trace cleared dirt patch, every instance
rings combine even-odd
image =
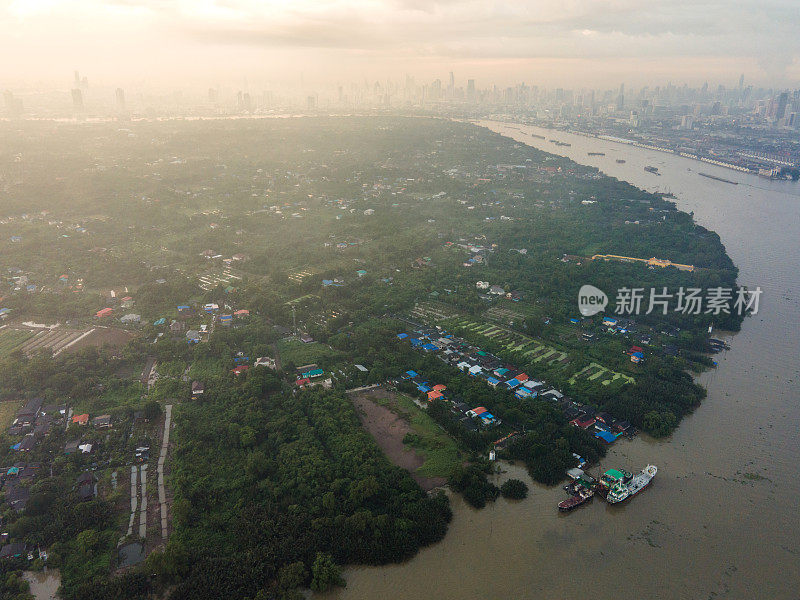
[[[64,352],[71,352],[88,347],[98,347],[109,346],[115,348],[121,347],[128,343],[135,335],[130,332],[118,329],[99,327],[92,332],[64,350]]]
[[[424,457],[406,446],[403,442],[404,437],[413,431],[409,423],[400,416],[388,408],[375,403],[372,399],[377,393],[384,397],[389,393],[385,390],[368,390],[353,394],[352,398],[362,424],[373,437],[378,445],[393,464],[407,470],[423,489],[427,491],[446,484],[446,479],[441,477],[427,477],[416,472],[425,462]]]

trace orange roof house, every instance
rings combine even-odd
[[[445,385],[441,384],[438,384],[432,387],[433,391],[441,392],[447,389]]]
[[[80,425],[87,425],[89,420],[89,415],[87,414],[83,414],[79,415],[75,415],[72,420],[72,424],[73,423]]]
[[[439,391],[431,391],[429,392],[428,393],[428,400],[431,401],[443,398],[443,394]]]

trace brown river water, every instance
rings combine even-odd
[[[555,505],[566,496],[560,487],[547,488],[534,484],[520,466],[507,465],[498,482],[513,475],[530,483],[529,498],[516,503],[502,499],[477,512],[458,497],[452,497],[454,517],[445,539],[402,564],[382,567],[354,567],[346,570],[347,588],[325,595],[338,600],[393,598],[408,600],[627,598],[642,599],[800,599],[800,261],[800,183],[774,182],[685,158],[608,141],[520,125],[484,121],[484,126],[546,151],[565,156],[650,191],[672,191],[681,210],[693,211],[697,222],[717,232],[740,271],[739,282],[763,290],[758,314],[746,320],[741,332],[729,338],[733,349],[715,357],[720,366],[698,378],[710,394],[669,439],[657,441],[645,437],[616,443],[601,465],[637,471],[650,462],[659,466],[658,474],[648,489],[621,505],[610,506],[598,500],[567,514],[560,514]],[[698,176],[698,170],[741,183],[734,185]],[[645,165],[658,166],[661,177],[643,171]],[[549,138],[571,143],[571,147],[556,147]],[[587,151],[606,152],[606,156],[587,156]],[[546,140],[530,137],[531,132],[546,136]]]

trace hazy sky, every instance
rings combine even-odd
[[[400,79],[407,73],[424,82],[453,70],[460,85],[468,78],[478,79],[478,85],[524,82],[548,86],[609,86],[622,81],[633,84],[721,82],[734,85],[743,71],[749,83],[800,87],[800,1],[794,0],[532,0],[496,2],[464,0],[304,0],[284,1],[228,0],[0,0],[0,87],[19,80],[68,84],[75,68],[95,82],[123,85],[135,81],[155,84],[240,84],[243,79],[308,86],[324,82]]]

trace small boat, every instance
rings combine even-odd
[[[616,159],[616,163],[621,164],[623,164],[627,161],[623,159]]]
[[[588,156],[605,156],[605,153],[603,152],[588,152]]]
[[[653,166],[645,166],[643,171],[654,174],[659,175],[658,168]]]
[[[595,493],[590,490],[584,490],[579,493],[559,503],[558,506],[559,510],[563,512],[567,512],[590,501]]]

